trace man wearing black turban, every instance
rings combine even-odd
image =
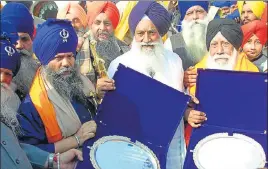
[[[203,60],[198,63],[195,67],[196,69],[200,68],[217,69],[225,70],[244,71],[257,72],[259,71],[257,67],[247,59],[245,53],[238,53],[240,47],[241,47],[243,39],[243,33],[239,24],[237,24],[234,20],[224,19],[215,19],[210,22],[207,29],[206,39],[206,43],[209,54],[203,58]],[[190,93],[195,94],[195,83],[194,86],[190,88]]]

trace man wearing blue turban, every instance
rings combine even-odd
[[[26,95],[29,91],[29,89],[32,83],[33,78],[39,65],[38,61],[33,58],[32,46],[34,29],[34,21],[32,16],[26,6],[21,3],[10,2],[5,5],[1,12],[1,17],[2,21],[6,21],[11,23],[14,27],[18,33],[19,37],[16,43],[13,37],[11,42],[16,45],[16,50],[20,53],[21,59],[21,66],[17,76],[13,77],[13,81],[16,86],[16,92],[22,101]],[[1,23],[1,28],[8,30],[9,28],[8,24]]]
[[[234,3],[230,1],[214,1],[211,5],[211,6],[215,6],[215,7],[219,8],[217,15],[214,17],[219,18],[224,18],[229,14],[231,13],[231,5]]]
[[[130,51],[120,56],[111,62],[108,71],[109,78],[112,78],[117,69],[119,63],[131,68],[164,84],[182,92],[184,91],[183,82],[183,74],[182,61],[178,55],[164,48],[161,36],[165,35],[169,29],[171,22],[171,18],[169,13],[163,6],[156,2],[148,1],[139,1],[132,11],[129,17],[129,27],[134,37],[132,43]],[[170,144],[167,155],[166,164],[166,169],[182,169],[184,161],[186,146],[185,148],[184,133],[184,122],[182,119],[178,119],[179,125]]]
[[[53,161],[54,154],[43,151],[36,147],[31,145],[20,143],[18,141],[17,136],[22,134],[21,132],[19,123],[16,117],[17,111],[20,104],[20,100],[13,90],[11,86],[11,81],[18,71],[20,66],[20,57],[15,48],[14,45],[7,40],[1,39],[0,42],[1,53],[0,54],[0,63],[1,85],[1,109],[0,113],[1,131],[1,163],[0,168],[28,169],[37,168],[47,168],[56,167]],[[66,167],[73,168],[75,164],[75,159],[77,156],[79,160],[82,160],[82,154],[77,150],[72,149],[72,150],[60,155],[61,165],[64,165]]]
[[[96,122],[90,121],[96,110],[95,105],[89,95],[92,92],[94,92],[94,87],[87,77],[81,74],[78,67],[75,63],[76,51],[78,40],[76,33],[70,22],[66,20],[49,19],[38,28],[35,40],[33,45],[33,49],[36,55],[42,64],[35,76],[29,93],[21,105],[19,111],[20,115],[18,117],[21,127],[25,134],[19,139],[23,142],[35,145],[43,150],[54,153],[57,152],[64,152],[70,149],[82,146],[85,141],[95,136],[96,128]]]
[[[181,24],[181,32],[172,36],[166,40],[165,45],[166,48],[174,52],[179,55],[182,60],[184,70],[194,65],[199,62],[206,53],[207,52],[205,42],[205,34],[207,25],[209,21],[207,13],[208,11],[208,5],[209,5],[207,1],[179,1],[178,6],[181,16],[180,20]]]

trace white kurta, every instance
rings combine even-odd
[[[155,72],[154,79],[171,87],[184,93],[183,80],[183,76],[184,74],[182,66],[182,62],[179,56],[171,51],[164,49],[164,59],[163,68],[164,68],[163,72]],[[185,157],[186,151],[184,136],[184,122],[182,118],[181,121],[170,144],[167,156],[167,160],[166,169],[182,169]],[[112,61],[108,69],[108,74],[111,79],[117,70],[118,65],[120,63],[137,71],[148,76],[149,76],[148,69],[143,63],[138,54],[132,50],[118,57]]]

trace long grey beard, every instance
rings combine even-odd
[[[32,82],[37,70],[40,65],[37,61],[32,58],[32,55],[25,55],[25,53],[21,53],[21,65],[19,70],[17,74],[13,79],[13,81],[16,85],[17,86],[17,90],[21,91],[22,93],[26,95],[28,93],[31,86]]]
[[[61,68],[59,71],[55,72],[48,66],[46,66],[45,68],[44,66],[44,71],[48,80],[59,94],[60,95],[65,99],[71,101],[75,98],[84,103],[86,103],[85,99],[86,99],[85,95],[83,91],[83,82],[80,77],[79,74],[80,74],[78,69],[76,65],[75,68],[68,67],[70,68]],[[63,75],[62,75],[64,71],[70,71],[70,75],[65,76]]]
[[[17,111],[19,107],[20,103],[20,100],[16,94],[5,84],[2,84],[1,82],[1,105],[0,116],[1,122],[2,122],[8,126],[14,133],[17,136],[22,135],[22,131],[16,116],[17,115]]]
[[[111,61],[112,61],[116,58],[121,55],[120,50],[120,48],[115,37],[114,36],[110,36],[110,38],[108,40],[98,41],[96,45],[96,50],[99,56],[103,59],[104,59],[105,63],[105,67],[108,68]]]

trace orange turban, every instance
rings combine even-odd
[[[72,16],[72,18],[76,18],[80,19],[81,22],[84,28],[88,27],[87,26],[87,16],[85,11],[78,3],[74,2],[69,2],[61,9],[60,9],[57,15],[57,19],[66,19],[67,14]]]
[[[108,17],[110,20],[112,24],[115,30],[119,22],[120,18],[120,16],[119,11],[114,3],[109,1],[98,1],[88,2],[87,0],[87,9],[88,25],[91,26],[96,17],[101,13],[105,13]]]
[[[244,38],[242,44],[242,48],[252,36],[254,34],[258,37],[262,45],[264,45],[266,43],[267,39],[267,28],[266,24],[259,20],[256,20],[251,22],[247,24],[246,24],[241,27],[243,32]]]

